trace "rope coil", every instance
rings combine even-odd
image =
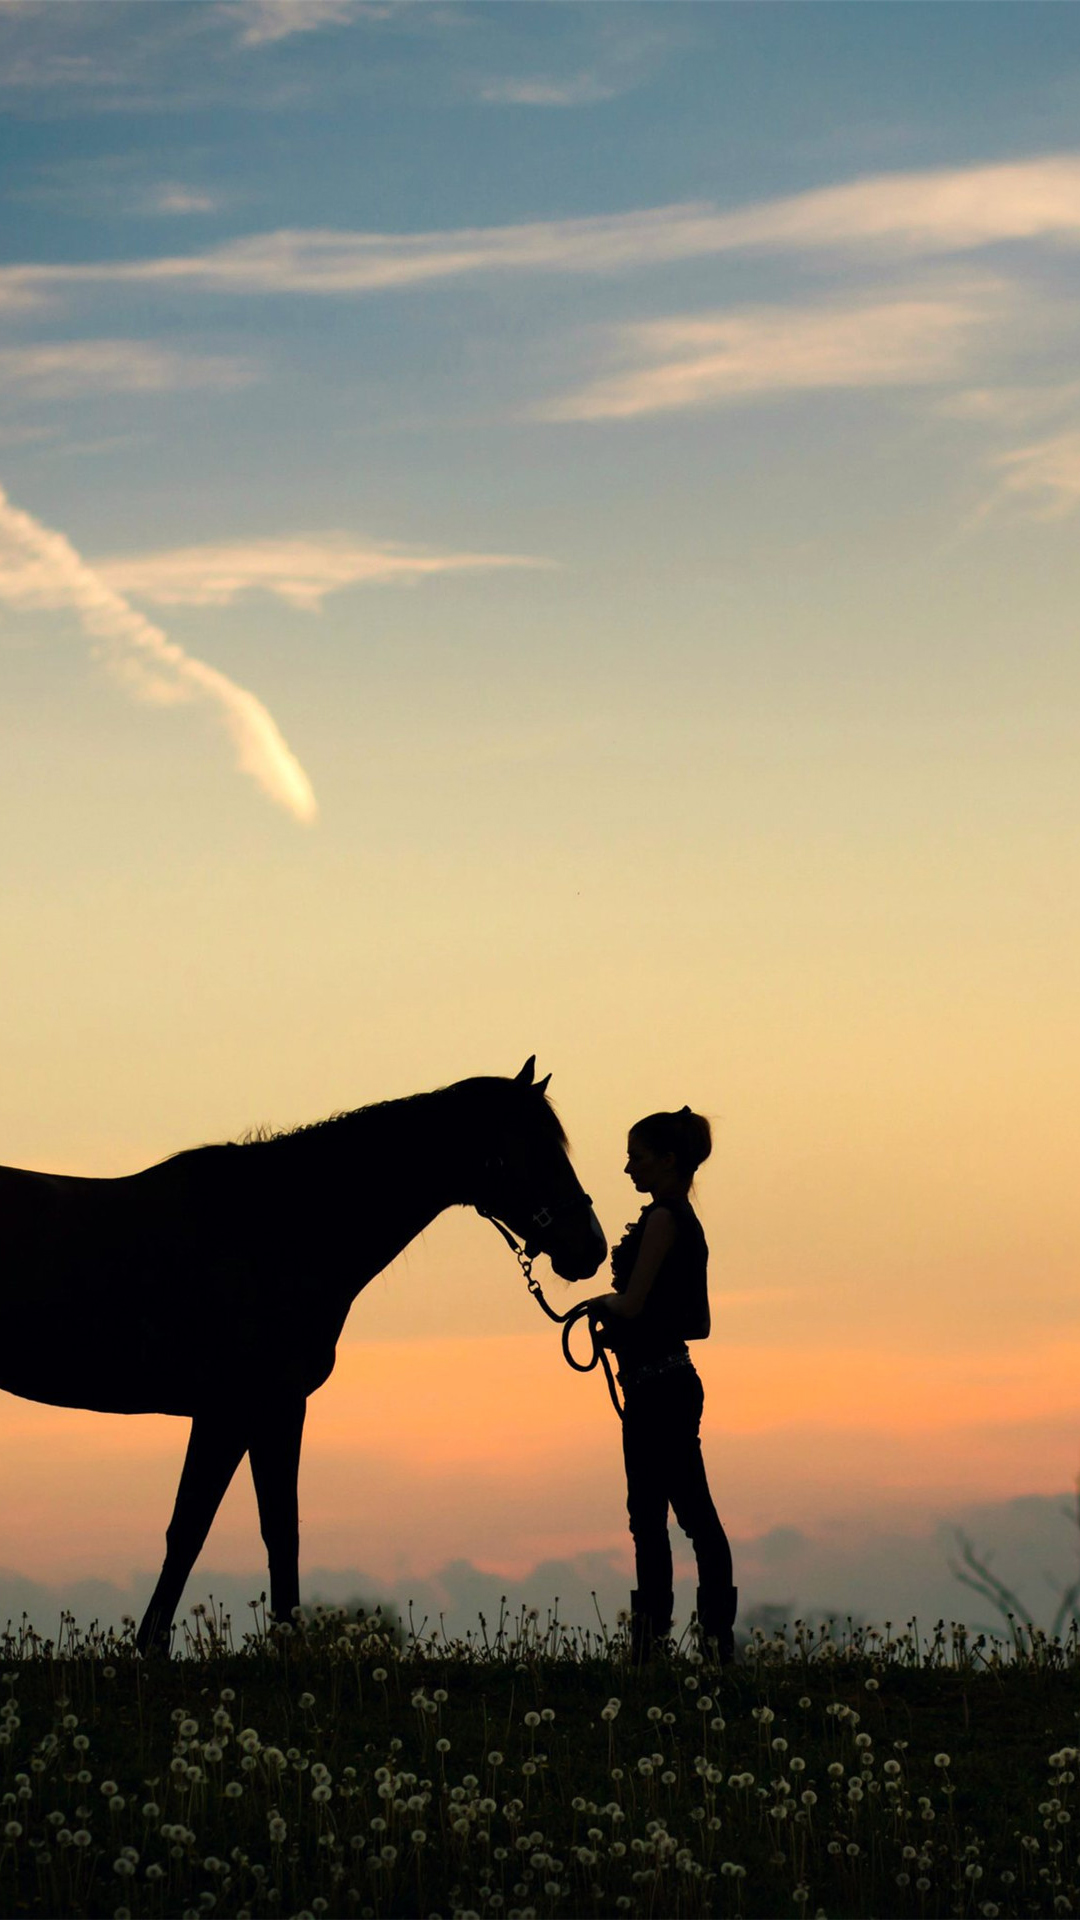
[[[544,1296],[541,1285],[532,1272],[532,1259],[502,1223],[491,1214],[477,1209],[500,1233],[515,1255],[529,1291],[549,1319],[562,1327],[561,1341],[564,1358],[572,1370],[581,1373],[591,1372],[599,1365],[603,1371],[611,1402],[621,1421],[623,1414],[608,1353],[599,1336],[599,1324],[588,1302],[582,1302],[562,1314],[553,1309]],[[575,1326],[584,1319],[588,1320],[592,1347],[591,1356],[586,1360],[577,1360],[571,1349],[571,1337]]]

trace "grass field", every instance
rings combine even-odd
[[[140,1662],[127,1633],[78,1635],[69,1621],[54,1644],[22,1625],[1,1643],[0,1913],[54,1916],[431,1916],[696,1916],[1047,1915],[1080,1911],[1077,1855],[1080,1658],[1075,1629],[1064,1643],[1024,1634],[1011,1646],[954,1630],[801,1628],[751,1641],[736,1667],[711,1672],[687,1646],[634,1672],[621,1635],[575,1636],[532,1615],[486,1627],[461,1643],[398,1630],[381,1619],[328,1608],[284,1636],[256,1627],[235,1650],[227,1623],[200,1612],[184,1628],[182,1658]]]

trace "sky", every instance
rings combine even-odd
[[[1077,1471],[1077,607],[1080,492],[1080,16],[1062,4],[444,4],[437,0],[1,0],[0,643],[3,808],[0,1163],[112,1177],[178,1150],[538,1061],[610,1238],[638,1205],[622,1170],[626,1129],[641,1114],[687,1102],[713,1119],[716,1147],[696,1190],[712,1253],[713,1337],[701,1355],[707,1464],[748,1604],[884,1605],[867,1568],[895,1582],[894,1614],[956,1592],[942,1543],[959,1515],[1013,1539],[1017,1512],[1058,1512]],[[500,1241],[471,1214],[441,1218],[353,1307],[334,1376],[310,1406],[302,1483],[304,1567],[400,1592],[457,1570],[459,1594],[629,1576],[618,1434],[601,1385],[569,1374]],[[181,1421],[59,1412],[1,1396],[6,1564],[15,1583],[139,1582],[156,1561],[187,1434]],[[243,1578],[263,1565],[249,1483],[237,1479],[202,1563]]]

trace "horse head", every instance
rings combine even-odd
[[[565,1133],[546,1095],[550,1074],[536,1082],[534,1055],[513,1079],[486,1083],[501,1089],[489,1149],[483,1164],[480,1189],[473,1202],[481,1212],[504,1224],[523,1241],[528,1256],[545,1253],[558,1277],[571,1281],[592,1277],[608,1252],[605,1236],[569,1159]]]

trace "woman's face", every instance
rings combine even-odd
[[[627,1158],[625,1171],[638,1191],[654,1193],[658,1187],[669,1183],[674,1169],[674,1154],[658,1154],[647,1146],[637,1133],[632,1131],[628,1137]]]

